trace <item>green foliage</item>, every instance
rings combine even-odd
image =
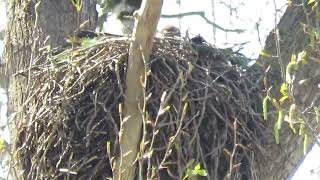
[[[299,135],[301,135],[299,136],[304,135],[305,131],[305,125],[302,119],[301,118],[299,119],[301,123],[300,124]]]
[[[307,52],[304,50],[298,53],[298,55],[297,62],[302,64],[306,64],[307,62]]]
[[[303,142],[304,146],[303,144],[303,150],[305,156],[307,152],[308,141],[308,137],[306,133],[304,135],[304,144]]]
[[[286,83],[290,83],[288,84],[292,83],[292,79],[291,78],[294,71],[298,68],[298,64],[296,60],[296,55],[292,55],[291,57],[291,61],[288,64],[286,68]]]
[[[268,118],[268,112],[267,105],[269,98],[267,95],[263,100],[263,116],[264,120],[267,120]]]
[[[183,180],[185,180],[192,177],[197,176],[204,176],[204,177],[208,175],[206,170],[202,169],[201,168],[200,163],[199,163],[192,169],[188,168],[186,173],[184,177],[183,176]]]
[[[288,85],[289,87],[288,83],[283,83],[281,86],[280,91],[283,96],[283,97],[288,96],[289,96],[288,91]]]
[[[270,57],[271,56],[264,48],[260,53],[259,55],[263,57]]]
[[[278,115],[277,129],[280,130],[281,128],[282,123],[284,118],[284,117],[283,113],[284,114],[282,110],[279,110]]]
[[[316,2],[316,0],[308,0],[308,5],[312,4]]]
[[[304,120],[300,118],[299,120],[300,122],[300,126],[299,135],[302,136],[303,136],[303,150],[305,156],[307,152],[308,142],[308,136],[306,132],[305,124]]]
[[[290,106],[288,120],[287,119],[288,123],[289,121],[290,127],[292,130],[295,135],[296,133],[296,129],[294,127],[294,122],[297,117],[296,116],[296,106],[297,105],[293,104]]]
[[[299,51],[298,55],[293,54],[291,58],[291,60],[288,64],[286,68],[286,83],[292,83],[292,77],[295,71],[298,70],[299,66],[307,63],[307,52],[304,50],[300,52]]]
[[[81,11],[82,5],[82,0],[71,0],[72,3],[78,13]]]
[[[279,110],[278,113],[278,117],[277,121],[274,126],[274,134],[276,142],[276,144],[279,144],[280,142],[280,131],[284,117],[284,114],[282,110]]]
[[[97,41],[97,39],[95,38],[82,38],[81,41],[81,45],[84,47],[88,47],[94,45]]]
[[[278,121],[277,121],[274,126],[274,129],[273,133],[275,138],[276,144],[279,144],[280,142],[280,137],[279,133],[280,135],[278,127]]]
[[[5,151],[6,148],[6,144],[4,139],[0,137],[0,153],[4,151]]]
[[[299,136],[303,136],[304,142],[304,152],[306,152],[307,144],[307,136],[305,132],[305,127],[304,122],[300,116],[299,118],[298,107],[294,104],[289,104],[289,108],[283,107],[286,102],[291,102],[289,89],[291,86],[295,70],[296,72],[300,66],[307,63],[307,52],[304,50],[296,54],[291,55],[291,59],[286,68],[286,77],[285,82],[283,82],[280,88],[281,97],[278,100],[269,96],[269,91],[268,94],[263,100],[263,116],[265,120],[267,120],[268,110],[267,111],[268,106],[267,101],[271,101],[273,106],[276,108],[277,115],[277,119],[274,125],[273,132],[275,140],[278,145],[280,142],[280,132],[283,122],[284,121],[288,122],[291,129],[294,134],[296,134],[295,124],[300,124]],[[315,113],[316,111],[318,109],[315,109]],[[288,111],[285,109],[289,109]]]
[[[287,86],[283,84],[282,87],[282,94],[284,95],[279,101],[275,99],[270,97],[271,96],[266,96],[263,100],[263,114],[264,120],[267,120],[268,111],[267,110],[267,102],[270,101],[272,102],[272,104],[276,109],[278,113],[278,115],[276,123],[274,124],[273,133],[273,134],[275,138],[276,144],[279,144],[280,142],[280,132],[283,120],[284,120],[285,114],[283,110],[281,109],[281,105],[284,100],[288,99],[288,96],[285,94],[287,94],[285,90],[286,89],[285,86]]]
[[[311,25],[311,21],[307,19],[306,22],[309,24],[302,24],[304,32],[309,35],[309,44],[306,45],[303,50],[296,54],[292,54],[289,62],[286,67],[285,78],[279,90],[282,96],[276,99],[272,98],[269,91],[263,101],[263,116],[266,121],[268,113],[268,101],[272,102],[272,106],[275,107],[277,116],[273,128],[273,134],[277,144],[281,143],[280,140],[280,132],[283,122],[287,122],[293,133],[299,135],[303,140],[303,150],[304,154],[306,154],[308,149],[308,135],[307,130],[314,128],[309,126],[315,124],[312,122],[306,127],[307,120],[313,120],[315,116],[316,124],[320,124],[320,108],[315,105],[314,101],[310,104],[305,104],[302,106],[295,104],[295,98],[291,96],[296,87],[301,85],[313,78],[308,76],[308,73],[304,80],[301,76],[300,71],[307,71],[304,65],[315,62],[319,63],[317,56],[319,53],[318,43],[320,39],[320,29],[316,23]],[[315,15],[316,21],[320,21],[319,0],[306,0],[301,2],[305,12]],[[268,53],[264,50],[259,54],[262,56],[270,57]],[[294,1],[288,0],[288,6],[292,6]],[[293,82],[294,78],[296,78],[297,82]],[[306,114],[314,116],[310,118],[310,116],[306,116]],[[308,64],[307,68],[309,68]]]

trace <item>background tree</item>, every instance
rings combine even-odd
[[[80,25],[86,21],[86,28],[94,30],[96,22],[97,16],[95,8],[96,4],[95,0],[82,1],[74,0],[75,1],[69,0],[53,1],[49,0],[31,1],[17,0],[19,1],[8,1],[7,8],[7,14],[8,20],[6,28],[5,45],[5,52],[4,56],[6,65],[2,67],[1,72],[6,74],[7,82],[8,97],[10,101],[8,105],[9,114],[16,120],[15,125],[12,129],[20,129],[23,123],[19,121],[20,114],[24,106],[23,102],[27,101],[26,96],[29,92],[28,91],[29,86],[28,77],[18,76],[16,75],[22,70],[28,69],[32,66],[39,51],[39,47],[49,46],[47,47],[52,48],[59,46],[63,46],[67,44],[67,39],[73,37],[75,30],[79,29]]]
[[[319,17],[317,17],[319,6],[318,2],[310,3],[298,0],[294,0],[289,4],[287,9],[276,28],[271,32],[267,39],[263,54],[259,57],[258,62],[262,63],[266,69],[269,65],[271,70],[267,73],[268,87],[273,86],[272,91],[273,97],[278,98],[282,96],[280,92],[281,83],[288,82],[292,77],[292,81],[288,83],[288,93],[291,98],[290,103],[283,103],[281,108],[285,109],[285,111],[289,111],[290,105],[295,104],[299,113],[305,124],[308,139],[307,146],[304,141],[304,137],[294,133],[288,126],[283,126],[280,132],[280,145],[275,144],[273,128],[274,121],[269,122],[265,138],[267,140],[265,146],[268,151],[257,159],[257,163],[260,167],[258,174],[259,179],[286,179],[293,175],[295,169],[303,159],[303,147],[306,146],[308,150],[315,141],[318,145],[319,124],[316,122],[315,109],[319,108],[319,82],[320,82],[318,57],[319,59],[319,46],[317,45],[318,37],[315,37],[315,28]],[[290,62],[292,62],[292,55],[298,55],[305,51],[307,54],[307,63],[290,72],[289,71]]]

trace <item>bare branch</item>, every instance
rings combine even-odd
[[[193,12],[189,12],[177,14],[165,15],[167,14],[161,14],[161,17],[164,18],[182,18],[188,16],[195,16],[193,15],[199,16],[203,19],[209,24],[217,28],[218,29],[219,29],[226,32],[232,32],[241,33],[245,31],[244,29],[230,29],[224,28],[221,26],[211,21],[205,16],[205,12],[203,11],[197,11]]]
[[[121,121],[121,125],[119,133],[120,153],[120,157],[117,157],[115,161],[113,179],[118,180],[133,180],[135,176],[135,162],[138,155],[141,137],[141,132],[144,120],[141,111],[145,103],[144,87],[146,86],[146,71],[145,67],[149,60],[149,57],[152,51],[155,32],[160,17],[163,1],[161,0],[153,1],[155,0],[143,0],[140,10],[134,15],[136,19],[135,26],[132,37],[133,40],[130,45],[128,64],[128,68],[126,78],[126,86],[124,106],[122,116],[124,117]]]

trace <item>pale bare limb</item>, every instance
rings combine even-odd
[[[152,50],[153,40],[160,15],[163,1],[161,0],[153,1],[155,0],[143,0],[141,7],[138,13],[135,13],[136,20],[130,48],[128,64],[128,69],[126,79],[126,85],[124,106],[123,113],[123,119],[121,123],[121,127],[119,133],[120,152],[120,157],[117,156],[114,167],[114,179],[119,180],[133,180],[135,176],[135,162],[138,154],[141,137],[141,133],[143,120],[143,115],[140,110],[141,110],[144,103],[143,95],[145,79],[145,64],[147,64]]]
[[[226,32],[230,32],[241,33],[245,31],[244,29],[230,29],[224,28],[221,26],[211,21],[205,16],[205,12],[203,11],[196,11],[194,12],[189,12],[177,14],[165,15],[167,14],[161,14],[161,18],[182,18],[188,16],[199,16],[203,19],[209,24],[218,29]]]

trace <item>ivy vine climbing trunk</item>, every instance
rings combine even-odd
[[[135,162],[138,156],[139,148],[144,147],[140,145],[142,128],[144,116],[143,107],[145,98],[144,97],[144,91],[147,69],[146,69],[153,46],[153,41],[161,11],[163,0],[143,0],[140,10],[135,15],[136,21],[132,37],[134,37],[130,46],[127,75],[126,76],[126,85],[124,106],[119,135],[120,151],[121,151],[120,156],[116,158],[114,169],[114,180],[133,180],[135,177]]]
[[[83,22],[88,20],[86,27],[88,29],[95,29],[97,14],[95,8],[89,8],[85,6],[95,7],[96,0],[89,0],[84,2],[81,12],[76,12],[74,5],[72,4],[72,0],[61,0],[57,1],[49,0],[32,0],[28,1],[24,0],[13,0],[8,1],[7,12],[8,21],[7,22],[5,34],[5,65],[1,69],[1,76],[6,76],[5,85],[7,89],[8,93],[9,102],[8,106],[9,114],[13,118],[15,126],[11,128],[14,136],[14,129],[18,129],[24,126],[28,122],[21,122],[20,115],[23,111],[24,107],[23,103],[27,100],[28,94],[28,88],[31,84],[28,84],[28,69],[34,62],[35,57],[38,53],[38,47],[51,46],[51,48],[58,46],[65,45],[67,36],[72,34],[79,26]]]

